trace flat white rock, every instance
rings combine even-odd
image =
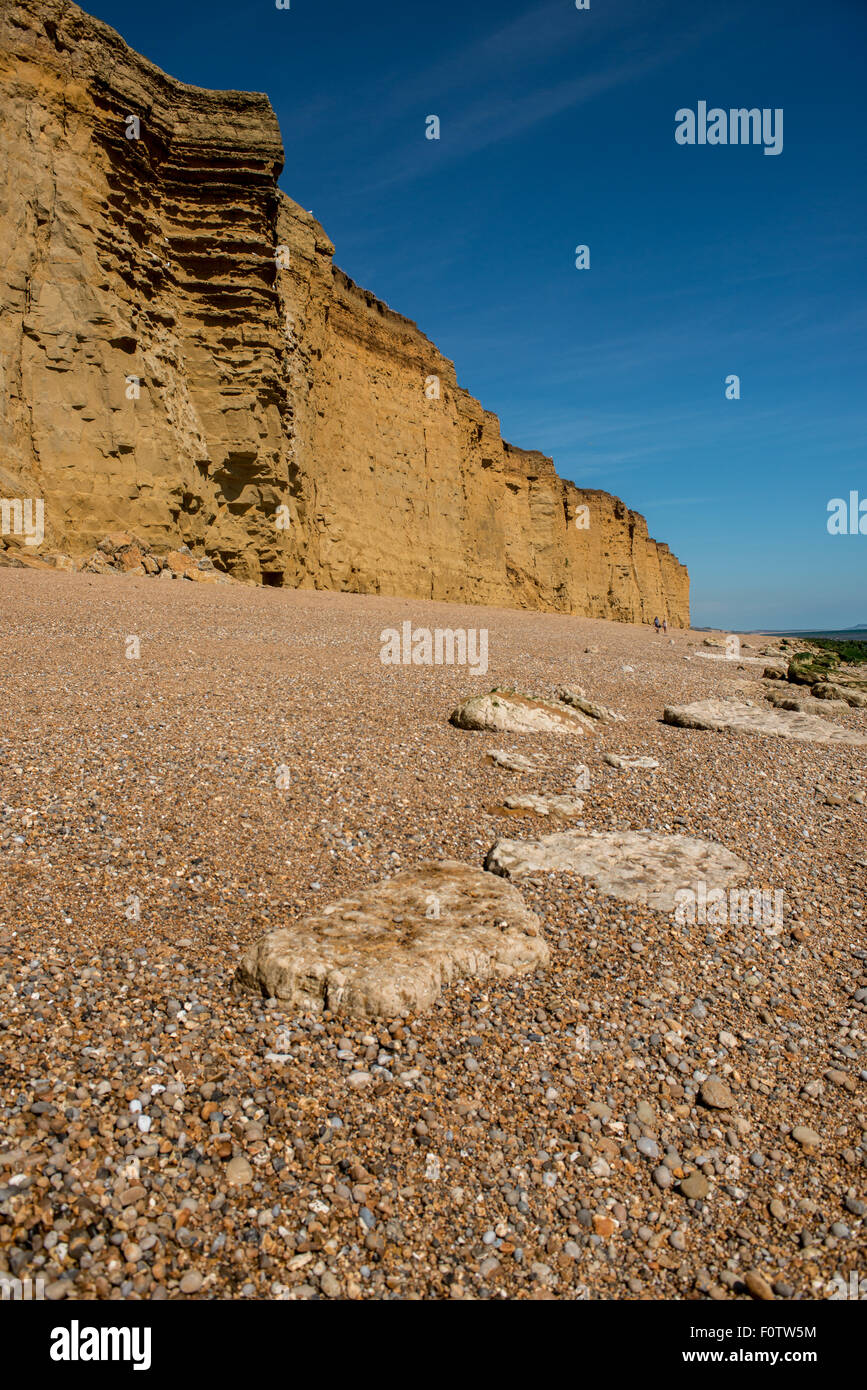
[[[766,667],[769,663],[765,657],[751,657],[740,654],[736,656],[725,653],[719,654],[708,652],[701,652],[699,651],[694,654],[702,659],[719,662],[730,662],[735,666],[743,664],[759,664]]]
[[[570,817],[579,816],[583,809],[583,802],[581,798],[558,795],[545,796],[534,794],[510,795],[505,798],[503,804],[509,809],[528,810],[544,816],[554,813]]]
[[[515,887],[473,866],[455,861],[425,862],[287,926],[268,933],[246,951],[236,975],[236,984],[288,1002],[303,1011],[329,1010],[354,1016],[394,1018],[431,1008],[444,986],[459,978],[506,978],[531,972],[546,965],[550,956],[537,916],[527,908]]]
[[[549,834],[535,841],[499,840],[488,853],[484,866],[491,872],[515,879],[541,872],[570,872],[590,880],[602,893],[625,900],[642,902],[661,911],[672,911],[678,904],[675,894],[680,890],[696,890],[701,881],[709,888],[724,888],[744,880],[750,872],[745,862],[717,843],[681,835],[667,835],[647,831],[593,832],[573,830]]]
[[[481,730],[516,733],[549,733],[581,735],[594,727],[594,722],[579,711],[558,701],[517,692],[494,690],[488,694],[468,698],[451,713],[450,722],[457,727],[469,730]]]
[[[665,707],[663,718],[666,723],[680,727],[704,730],[723,731],[729,730],[773,735],[800,741],[822,744],[843,744],[851,746],[867,746],[867,736],[829,723],[818,716],[797,711],[764,709],[734,701],[708,699],[681,706]]]

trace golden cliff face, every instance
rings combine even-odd
[[[185,542],[238,577],[272,583],[544,609],[638,622],[665,615],[675,625],[688,625],[688,574],[666,547],[648,538],[645,520],[606,492],[580,490],[558,478],[549,458],[505,444],[496,418],[457,385],[454,367],[416,327],[354,284],[332,264],[333,247],[319,224],[276,188],[284,154],[274,113],[264,95],[206,91],[175,82],[128,48],[115,32],[63,0],[4,0],[0,23],[0,228],[9,259],[0,277],[0,497],[44,498],[46,548],[77,554],[91,551],[108,530],[129,529],[158,549]]]

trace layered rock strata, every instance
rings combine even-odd
[[[645,519],[605,492],[580,489],[558,477],[550,459],[503,442],[497,419],[458,385],[453,364],[411,323],[355,284],[332,263],[334,248],[319,223],[277,188],[284,155],[276,117],[263,94],[206,91],[174,81],[130,49],[114,31],[65,0],[4,0],[0,21],[0,224],[8,262],[0,280],[0,496],[44,499],[46,550],[90,553],[107,531],[130,530],[155,549],[185,544],[237,578],[270,583],[542,609],[636,622],[664,615],[675,625],[688,625],[688,574],[666,546],[649,538]],[[7,532],[0,543],[26,545],[26,538]]]

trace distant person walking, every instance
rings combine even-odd
[[[654,619],[654,627],[657,634],[659,633],[660,629],[660,621],[657,615]]]
[[[663,635],[667,634],[667,620],[664,616],[662,624]]]

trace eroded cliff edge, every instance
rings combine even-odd
[[[268,98],[258,94],[207,91],[176,82],[130,49],[114,31],[64,0],[0,0],[0,226],[6,255],[0,324],[0,497],[44,498],[46,546],[75,555],[91,550],[107,531],[128,528],[159,549],[184,541],[238,577],[292,585],[536,608],[637,622],[666,614],[674,625],[688,625],[688,573],[665,545],[649,538],[645,519],[605,492],[578,488],[558,478],[551,459],[504,443],[497,419],[458,385],[453,364],[410,322],[355,285],[332,262],[334,248],[317,221],[277,189],[284,149]],[[574,524],[580,507],[589,508],[589,527]]]

